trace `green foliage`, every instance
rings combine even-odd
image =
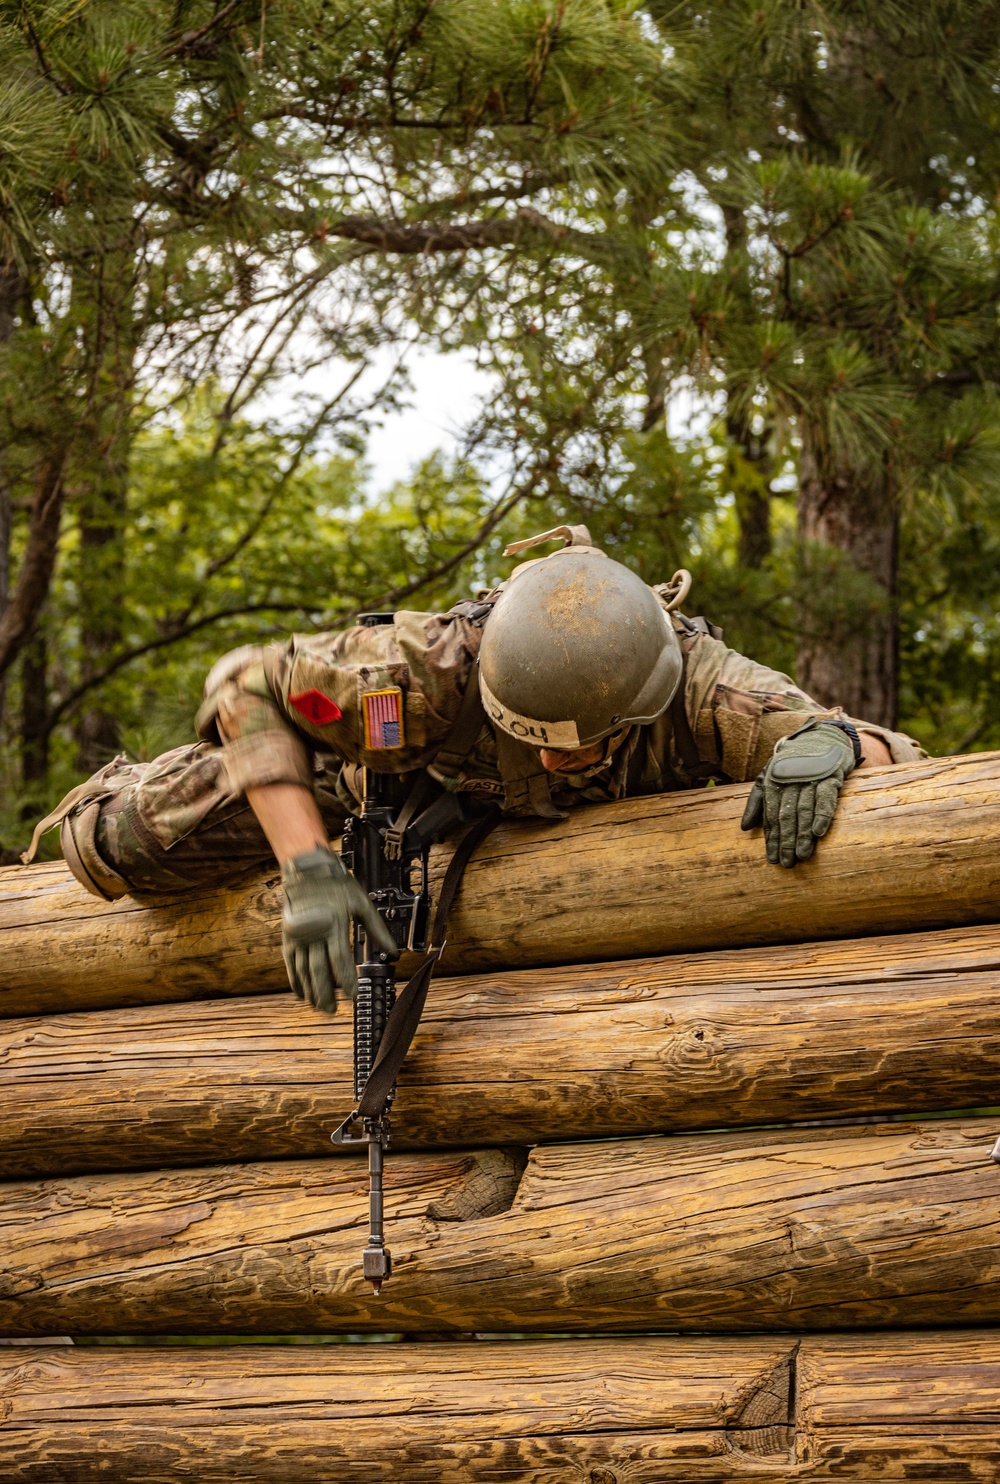
[[[53,685],[49,716],[58,740],[60,719],[82,703],[81,687],[99,691],[119,720],[123,748],[140,760],[194,738],[193,723],[204,676],[219,654],[246,642],[268,642],[293,629],[308,631],[345,624],[361,609],[386,605],[433,608],[477,587],[484,558],[476,540],[489,508],[488,495],[472,471],[434,456],[417,468],[411,479],[378,496],[369,490],[362,461],[350,455],[304,456],[276,426],[235,421],[218,448],[216,410],[209,388],[179,415],[148,424],[132,450],[130,500],[124,532],[125,568],[113,585],[122,616],[118,645],[84,682],[79,587],[79,542],[69,536],[45,620]],[[17,818],[26,803],[39,813],[77,780],[78,772],[68,738],[58,742],[44,795],[18,786],[14,737],[7,733],[5,813],[0,820],[0,839],[24,834]],[[22,701],[15,683],[8,714],[16,718]]]
[[[695,601],[738,647],[793,670],[804,640],[833,649],[900,622],[902,719],[935,750],[1000,742],[990,717],[998,648],[998,437],[998,13],[983,0],[872,1],[728,0],[637,7],[631,0],[375,0],[351,8],[322,1],[0,0],[0,534],[11,512],[13,570],[26,546],[28,509],[47,459],[65,470],[66,508],[55,576],[41,622],[50,653],[10,673],[4,716],[9,817],[51,796],[121,744],[142,756],[188,734],[201,674],[217,652],[248,639],[336,622],[368,604],[443,603],[503,574],[502,543],[572,516],[653,581],[686,564],[696,575]],[[374,496],[361,463],[371,421],[398,404],[405,383],[383,356],[412,342],[471,351],[495,385],[454,461],[429,460],[401,487]],[[795,508],[852,489],[859,531],[829,544],[801,541]],[[900,576],[864,565],[865,522],[880,506],[900,516]],[[48,775],[17,780],[16,749],[31,753],[21,699],[38,692],[52,754]],[[264,399],[275,384],[322,371],[322,391],[269,420]],[[671,440],[664,410],[680,396],[707,410],[707,433]]]

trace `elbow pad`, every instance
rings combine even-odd
[[[264,646],[248,644],[226,653],[210,669],[203,686],[203,700],[195,718],[195,729],[200,740],[221,746],[223,740],[218,729],[217,719],[224,688],[248,668],[262,666],[265,652]]]

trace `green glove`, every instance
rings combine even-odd
[[[857,765],[859,749],[851,735],[836,724],[814,721],[778,742],[774,752],[752,788],[741,823],[744,832],[764,824],[768,862],[789,867],[812,856],[817,839],[825,835],[832,823],[842,784]]]
[[[338,986],[347,999],[353,1000],[357,991],[357,975],[352,946],[351,923],[360,920],[373,951],[382,952],[395,960],[399,951],[389,930],[376,911],[364,889],[333,852],[321,846],[286,863],[281,872],[286,901],[282,927],[283,955],[291,988],[298,997],[325,1011],[336,1012]]]

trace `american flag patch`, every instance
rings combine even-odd
[[[366,750],[386,750],[404,746],[403,716],[403,703],[402,690],[394,687],[376,691],[364,692],[362,697],[363,705]]]

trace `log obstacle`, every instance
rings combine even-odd
[[[421,1030],[403,1071],[393,1120],[397,1148],[501,1145],[861,1115],[984,1106],[997,1100],[1000,1059],[1000,927],[987,926],[899,936],[463,977],[436,982]],[[0,1178],[331,1154],[329,1135],[350,1106],[352,1059],[350,1015],[320,1016],[288,994],[0,1021]]]
[[[577,811],[565,824],[505,824],[474,857],[454,914],[447,963],[401,1081],[386,1203],[395,1274],[376,1301],[358,1271],[367,1215],[364,1163],[334,1154],[328,1131],[348,1108],[350,1017],[324,1018],[283,994],[275,876],[165,902],[94,902],[57,865],[0,871],[0,1216],[0,1335],[12,1340],[51,1337],[424,1335],[423,1343],[188,1349],[0,1347],[0,1484],[180,1483],[479,1484],[761,1484],[795,1480],[995,1480],[1000,1474],[1000,1338],[952,1326],[1000,1325],[1000,1168],[991,1162],[1000,1017],[1000,753],[867,771],[850,779],[836,824],[813,862],[788,873],[766,866],[760,839],[737,830],[746,788],[722,788]],[[900,1121],[840,1127],[783,1128],[789,1121],[891,1114]],[[566,1335],[568,1339],[426,1344],[427,1335]],[[914,1117],[964,1104],[982,1117]]]
[[[0,1332],[10,1335],[101,1334],[480,1332],[707,1332],[911,1327],[1000,1322],[1000,1170],[988,1157],[1000,1120],[944,1120],[820,1130],[769,1130],[536,1147],[530,1154],[499,1150],[398,1155],[392,1162],[386,1200],[395,1271],[377,1301],[359,1279],[358,1248],[366,1213],[362,1161],[331,1159],[94,1176],[5,1186],[0,1193]]]
[[[258,1484],[501,1484],[514,1479],[539,1484],[791,1484],[795,1481],[995,1481],[1000,1471],[1000,1337],[986,1332],[923,1335],[660,1339],[550,1342],[205,1349],[9,1351],[0,1354],[0,1479],[30,1484],[174,1484],[182,1478],[217,1484],[253,1479]]]
[[[848,781],[836,822],[813,860],[788,872],[766,865],[760,835],[739,832],[746,786],[707,789],[576,810],[563,824],[512,821],[499,829],[476,851],[449,923],[448,972],[457,973],[611,960],[664,953],[853,936],[995,921],[1000,901],[1000,754],[992,753],[906,764],[856,774]],[[277,883],[272,875],[245,888],[175,899],[153,906],[129,900],[103,905],[83,893],[61,865],[0,871],[0,1011],[8,1016],[262,992],[284,986],[278,943]],[[439,883],[450,853],[443,847],[434,852],[433,877]]]

